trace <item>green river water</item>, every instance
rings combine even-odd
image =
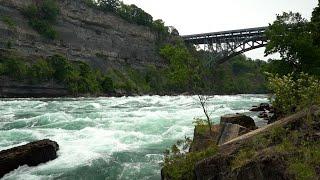
[[[203,115],[196,96],[142,96],[140,97],[103,98],[69,98],[47,99],[0,99],[0,150],[6,149],[33,141],[47,138],[58,142],[60,148],[57,159],[35,167],[24,166],[6,175],[3,179],[28,179],[32,180],[43,179],[149,179],[160,179],[160,169],[164,150],[174,144],[177,140],[182,139],[186,136],[193,137],[193,118]],[[267,96],[261,95],[236,95],[234,96],[214,96],[210,101],[209,107],[214,121],[219,122],[220,115],[239,112],[248,113],[256,119],[258,124],[264,123],[253,114],[248,112],[249,108],[262,102],[268,102]]]

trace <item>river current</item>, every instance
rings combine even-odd
[[[149,179],[160,179],[160,164],[163,159],[163,152],[178,140],[193,136],[193,118],[202,117],[203,113],[196,96],[142,96],[140,97],[103,98],[69,98],[47,99],[0,99],[0,150],[6,149],[33,141],[47,138],[58,142],[60,148],[57,159],[35,167],[23,166],[6,175],[3,179],[28,179],[32,180],[43,179]],[[236,95],[234,96],[214,96],[209,103],[209,107],[214,122],[218,123],[221,115],[238,112],[251,114],[259,125],[261,121],[253,114],[248,112],[251,106],[268,101],[267,96],[261,95]]]

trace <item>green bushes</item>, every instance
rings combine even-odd
[[[289,75],[283,76],[269,74],[268,83],[269,88],[270,88],[276,97],[272,101],[272,105],[279,111],[284,114],[290,114],[309,106],[317,104],[318,106],[320,103],[320,81],[316,77],[303,73],[298,74],[300,75],[287,74]]]
[[[114,85],[113,80],[109,77],[106,76],[106,78],[105,76],[102,82],[102,89],[105,93],[109,93],[114,91]]]
[[[59,14],[59,9],[58,5],[55,0],[46,0],[39,2],[36,4],[32,4],[28,6],[24,9],[23,13],[29,20],[29,22],[30,26],[40,34],[49,39],[54,39],[57,37],[57,33],[54,29],[52,25],[56,22],[57,17]]]
[[[175,91],[185,91],[193,87],[195,85],[193,85],[195,81],[194,80],[196,77],[197,63],[197,59],[192,56],[190,52],[189,52],[187,48],[181,45],[174,46],[170,45],[167,45],[160,49],[160,55],[164,58],[168,60],[169,66],[167,70],[166,71],[166,75],[168,80],[168,84],[167,86],[170,90]]]
[[[43,59],[38,59],[37,62],[32,65],[31,66],[28,71],[28,74],[31,79],[34,83],[40,82],[47,81],[51,79],[53,75],[53,71],[54,71],[52,67],[47,61]]]
[[[4,70],[3,73],[5,75],[7,75],[11,77],[16,79],[21,80],[27,75],[27,66],[22,59],[20,59],[15,57],[11,57],[9,58],[4,60],[2,65]]]
[[[194,165],[198,162],[208,157],[215,155],[218,151],[218,147],[215,145],[210,146],[209,148],[203,151],[199,152],[195,152],[184,154],[186,153],[181,153],[177,146],[175,144],[171,149],[171,154],[167,154],[164,161],[163,166],[164,177],[169,177],[169,179],[194,179]]]
[[[1,19],[10,29],[15,29],[16,27],[16,22],[9,16],[1,16],[0,20]]]
[[[75,95],[79,94],[88,93],[96,94],[102,91],[106,93],[110,93],[114,92],[114,87],[112,79],[107,77],[102,78],[100,72],[94,71],[90,66],[85,63],[81,62],[71,62],[64,57],[59,55],[55,55],[46,59],[39,59],[32,63],[26,63],[26,60],[15,56],[2,57],[0,61],[0,75],[5,75],[10,77],[16,80],[27,82],[35,84],[38,83],[47,82],[52,80],[68,88]]]
[[[66,84],[70,91],[75,94],[82,93],[96,93],[100,92],[101,88],[101,86],[99,80],[100,79],[99,74],[95,72],[86,64],[82,62],[79,62],[79,64],[73,64],[68,61],[65,57],[58,55],[56,55],[48,59],[53,69],[53,78],[54,78],[60,82]]]
[[[49,58],[49,61],[51,65],[54,70],[53,75],[54,78],[61,82],[63,82],[67,81],[72,78],[73,75],[74,77],[74,69],[71,64],[65,57],[58,55],[56,55]]]
[[[239,56],[235,57],[228,62],[217,67],[212,67],[208,65],[209,57],[210,55],[203,51],[195,51],[195,49],[185,47],[184,45],[179,43],[176,45],[166,45],[160,49],[160,55],[167,60],[169,65],[167,69],[164,70],[164,76],[166,80],[164,87],[169,91],[180,92],[184,92],[186,91],[191,92],[214,93],[222,94],[239,93],[266,93],[265,78],[262,72],[266,62],[258,60],[253,60],[249,59],[244,56]]]

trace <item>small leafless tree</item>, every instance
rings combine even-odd
[[[204,114],[205,114],[207,123],[209,127],[209,130],[210,136],[213,136],[212,128],[212,124],[209,112],[208,111],[208,102],[210,98],[209,96],[199,95],[198,94],[199,101],[203,110]]]

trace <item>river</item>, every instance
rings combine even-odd
[[[58,142],[60,149],[56,160],[34,167],[24,166],[6,175],[3,179],[28,179],[32,180],[43,179],[149,179],[160,179],[160,169],[164,150],[174,144],[177,140],[182,139],[186,136],[193,137],[193,117],[203,117],[202,110],[199,105],[196,96],[142,96],[140,97],[103,98],[68,98],[46,99],[0,99],[0,150],[6,149],[32,141],[47,138]],[[268,101],[267,96],[263,95],[237,95],[233,96],[215,96],[209,101],[209,106],[214,122],[218,122],[221,115],[238,112],[249,113],[248,109],[253,105]]]

